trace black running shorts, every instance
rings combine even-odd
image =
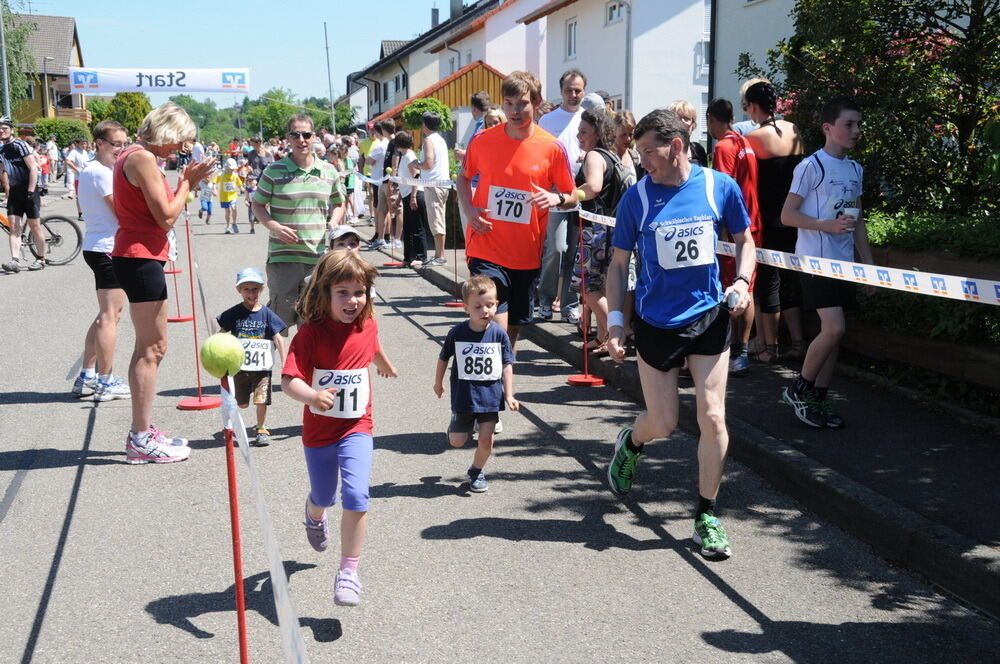
[[[646,363],[657,370],[666,372],[683,365],[685,357],[689,355],[702,355],[709,356],[718,355],[729,348],[731,341],[731,326],[729,313],[717,306],[705,313],[702,317],[683,327],[672,329],[660,328],[647,323],[639,316],[635,316],[635,332],[637,352]]]
[[[164,269],[165,261],[146,258],[137,258],[113,256],[111,260],[115,275],[121,288],[125,290],[129,303],[154,302],[167,300],[167,290]]]
[[[99,290],[104,289],[120,289],[121,287],[113,269],[111,257],[107,253],[89,251],[83,250],[83,258],[94,274],[95,282],[95,288]]]

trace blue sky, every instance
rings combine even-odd
[[[328,95],[323,23],[327,21],[334,98],[344,93],[346,75],[377,60],[381,39],[409,39],[430,28],[431,6],[439,6],[442,21],[449,17],[449,0],[380,0],[373,2],[346,0],[266,2],[260,0],[185,2],[123,2],[119,0],[35,0],[30,2],[32,13],[75,17],[85,64],[96,67],[250,67],[253,97],[275,86],[291,89],[298,98]],[[236,95],[195,95],[200,100],[209,96],[219,105],[231,105]],[[378,6],[378,21],[360,9]],[[166,100],[169,95],[150,95],[154,105]],[[179,9],[189,7],[186,16]],[[24,0],[24,13],[29,3]]]

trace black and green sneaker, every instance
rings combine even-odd
[[[608,480],[611,491],[617,495],[627,494],[631,488],[636,464],[642,452],[631,452],[626,445],[632,431],[629,426],[621,430],[616,439],[614,453],[608,468]]]
[[[717,517],[704,513],[699,515],[695,522],[695,529],[692,540],[701,547],[700,552],[703,557],[711,559],[728,559],[732,554],[726,532]]]
[[[819,407],[828,428],[841,428],[845,425],[843,418],[834,410],[832,401],[827,398],[819,401]]]

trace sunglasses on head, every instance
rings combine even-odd
[[[301,131],[303,132],[295,131],[289,131],[287,134],[289,138],[296,139],[302,138],[307,140],[312,138],[314,134],[312,131]]]

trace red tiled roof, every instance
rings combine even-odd
[[[377,122],[386,119],[392,119],[401,113],[404,108],[412,102],[417,99],[429,97],[434,93],[477,67],[482,67],[502,78],[506,76],[489,65],[481,61],[477,60],[463,67],[452,74],[419,92],[392,108],[380,114],[368,122]]]

